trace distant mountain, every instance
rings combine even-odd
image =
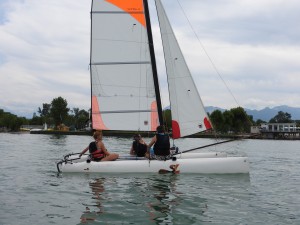
[[[282,112],[291,114],[292,120],[300,120],[300,108],[291,107],[284,105],[280,106],[277,106],[273,108],[271,108],[267,107],[261,110],[255,110],[245,109],[248,115],[252,115],[254,120],[260,119],[268,122],[270,119],[277,115],[279,111],[283,111]]]
[[[248,115],[252,115],[254,120],[258,120],[259,119],[263,120],[267,122],[272,118],[277,115],[279,111],[286,112],[290,114],[291,114],[293,120],[300,120],[300,108],[290,107],[291,106],[281,105],[283,106],[278,106],[271,108],[267,107],[261,110],[256,110],[246,109],[245,107],[245,110]],[[210,113],[214,111],[215,110],[219,110],[223,112],[226,110],[221,108],[212,106],[207,106],[209,107],[205,107],[206,111],[206,112]]]
[[[205,108],[206,112],[210,114],[214,111],[217,110],[221,110],[219,111],[223,112],[228,109],[224,109],[217,107],[212,106],[208,106],[206,107]]]

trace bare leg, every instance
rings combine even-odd
[[[180,172],[180,171],[176,169],[179,167],[179,164],[175,164],[177,165],[170,165],[170,169],[172,169],[172,173],[175,174],[179,174]]]
[[[100,160],[103,161],[112,161],[116,160],[119,156],[119,154],[113,153],[110,154],[104,158]]]

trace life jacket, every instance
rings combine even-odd
[[[133,147],[134,153],[135,151],[136,156],[140,157],[144,157],[146,152],[147,152],[147,145],[139,143],[139,141],[137,140],[135,141],[134,141],[132,145]]]
[[[91,142],[89,146],[89,152],[91,153],[92,159],[100,159],[104,158],[105,155],[104,154],[102,150],[100,149],[98,149],[97,144],[96,142]]]
[[[156,134],[156,141],[154,145],[154,153],[155,155],[164,156],[170,155],[170,139],[168,134],[161,133],[157,133],[159,134]]]

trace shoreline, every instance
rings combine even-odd
[[[134,134],[138,133],[142,135],[142,137],[153,137],[155,134],[155,132],[150,132],[142,131],[138,132],[134,131],[121,131],[107,130],[103,130],[103,136],[125,137],[133,137]],[[248,134],[240,135],[228,134],[217,135],[210,133],[199,133],[197,134],[190,135],[185,137],[190,138],[218,138],[235,139],[248,138],[252,135]],[[92,136],[93,131],[48,131],[42,130],[40,131],[30,131],[30,134],[34,134],[61,135],[83,135]]]
[[[237,139],[235,140],[244,139],[251,139],[272,140],[300,140],[300,137],[283,137],[279,137],[271,138],[266,136],[262,134],[251,134],[247,133],[243,134],[220,134],[216,135],[212,133],[197,133],[199,134],[195,134],[188,136],[184,137],[187,138],[208,138],[229,139]],[[102,131],[104,136],[109,136],[118,137],[129,138],[133,137],[134,134],[138,133],[142,135],[142,137],[153,137],[155,134],[155,132],[147,132],[125,131],[111,131],[105,130],[103,131]],[[46,131],[42,130],[40,131],[30,131],[30,134],[36,134],[57,135],[79,135],[92,136],[92,131]]]
[[[216,135],[212,133],[199,133],[188,136],[182,138],[202,138],[225,139],[233,139],[237,140],[242,139],[249,139],[272,140],[300,140],[300,136],[298,135],[294,135],[287,136],[281,135],[273,136],[269,136],[262,133],[260,134],[251,134],[247,133],[243,134],[220,134]],[[92,131],[56,131],[52,130],[52,131],[41,130],[39,131],[28,131],[4,132],[0,132],[0,134],[3,133],[27,133],[34,134],[55,135],[67,135],[92,136]],[[149,138],[153,137],[155,134],[155,132],[149,132],[123,131],[112,131],[106,130],[102,131],[104,136],[108,136],[125,138],[129,138],[133,137],[134,134],[138,133],[142,135],[142,137]]]

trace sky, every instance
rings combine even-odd
[[[258,109],[283,105],[294,107],[300,107],[300,27],[300,0],[262,0],[258,1],[248,0],[162,0],[197,87],[204,104],[228,109],[239,106],[250,109]],[[90,106],[90,77],[89,68],[90,34],[90,0],[0,0],[0,109],[29,118],[45,103],[50,103],[55,98],[60,96],[68,101],[68,106],[88,110]],[[157,19],[153,17],[152,22],[158,70],[161,81],[162,100],[165,107],[169,105],[163,55]],[[155,16],[153,0],[149,0],[151,15]]]

